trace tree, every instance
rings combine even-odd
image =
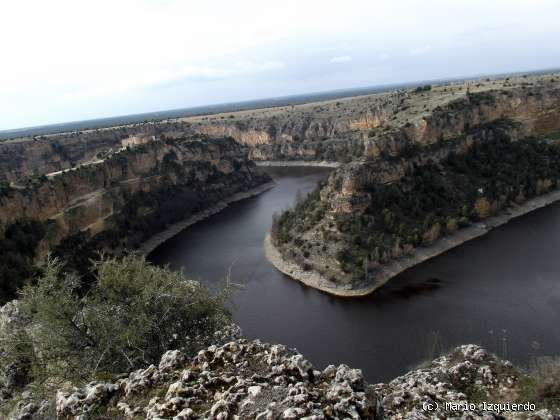
[[[441,225],[439,223],[435,223],[424,233],[423,238],[423,240],[426,245],[430,244],[436,241],[440,236],[441,229]]]
[[[487,198],[485,197],[480,197],[475,201],[474,208],[475,211],[477,216],[481,219],[483,219],[489,216],[491,211],[491,206]]]
[[[275,212],[272,217],[272,223],[270,233],[272,240],[272,241],[276,243],[278,239],[278,235],[280,227],[280,216]]]

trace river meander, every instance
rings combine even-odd
[[[294,202],[298,190],[308,192],[331,170],[321,168],[267,168],[278,185],[261,195],[235,203],[221,212],[187,229],[163,244],[148,256],[150,261],[184,270],[188,277],[199,279],[212,287],[222,280],[230,268],[232,280],[245,286],[235,296],[232,308],[233,317],[242,328],[245,336],[295,347],[319,368],[332,364],[344,363],[362,369],[369,382],[385,381],[403,373],[443,349],[466,343],[477,343],[517,363],[527,364],[534,355],[560,354],[560,202],[516,219],[484,236],[406,271],[370,296],[358,299],[339,299],[305,287],[277,271],[264,257],[263,239],[270,226],[273,213],[286,208]]]

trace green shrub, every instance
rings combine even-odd
[[[180,273],[150,265],[144,259],[134,256],[126,256],[122,259],[106,258],[95,264],[97,281],[84,296],[80,296],[81,280],[75,274],[63,273],[61,264],[55,259],[49,259],[43,274],[34,285],[27,285],[21,292],[20,302],[23,313],[31,319],[32,333],[13,337],[6,347],[9,358],[30,360],[33,370],[32,379],[40,382],[44,379],[68,380],[74,383],[85,382],[101,375],[106,376],[136,369],[156,362],[167,349],[181,349],[190,355],[207,343],[216,331],[228,323],[228,315],[223,307],[229,291],[228,285],[214,295],[210,295],[207,289],[198,282],[188,280]]]
[[[543,357],[539,358],[534,361],[535,365],[529,375],[521,379],[519,386],[519,402],[529,401],[534,402],[541,408],[556,408],[560,407],[560,360],[556,358]]]
[[[44,237],[46,233],[46,227],[44,223],[38,221],[28,220],[20,220],[8,226],[0,240],[0,306],[16,296],[16,291],[23,285],[25,281],[31,278],[37,271],[33,264],[33,260],[37,246]]]
[[[429,85],[419,86],[413,91],[417,93],[430,91],[432,88],[432,86],[428,84]]]

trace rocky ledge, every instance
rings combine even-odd
[[[153,365],[122,376],[114,382],[93,382],[84,387],[61,390],[56,394],[56,415],[62,419],[114,418],[181,419],[361,419],[430,419],[434,418],[493,419],[558,419],[558,413],[532,406],[521,398],[520,387],[526,377],[509,362],[500,359],[476,345],[464,345],[433,361],[426,367],[415,370],[386,384],[369,385],[365,381],[361,371],[344,365],[327,367],[321,371],[316,369],[299,353],[282,345],[273,345],[254,340],[237,339],[220,346],[210,346],[191,360],[177,350],[165,352],[158,366]],[[25,419],[42,418],[38,404],[21,401],[17,406],[12,418]],[[513,402],[522,403],[514,408]]]

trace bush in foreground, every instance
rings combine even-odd
[[[167,349],[180,349],[191,354],[207,343],[214,333],[230,322],[224,304],[228,294],[227,286],[213,296],[198,282],[185,279],[182,274],[147,264],[143,258],[127,256],[121,259],[107,258],[95,264],[96,282],[85,294],[81,293],[80,277],[63,272],[58,260],[49,259],[42,277],[33,285],[26,286],[21,292],[20,305],[23,315],[29,319],[28,327],[3,339],[2,344],[6,355],[5,362],[27,363],[30,367],[30,379],[39,385],[45,381],[53,385],[66,380],[76,384],[99,378],[109,378],[118,373],[130,371],[156,362]]]

